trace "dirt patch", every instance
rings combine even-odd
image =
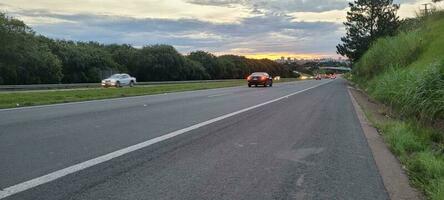
[[[350,91],[359,104],[363,109],[366,112],[372,116],[372,121],[373,119],[375,123],[380,123],[385,121],[389,119],[393,116],[393,112],[391,109],[384,105],[377,102],[371,98],[361,90],[354,87],[349,87]]]

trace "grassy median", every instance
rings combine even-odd
[[[159,94],[175,92],[210,89],[246,85],[246,80],[229,80],[229,81],[198,83],[164,84],[166,85],[137,86],[132,88],[127,87],[119,88],[107,88],[85,89],[61,90],[38,91],[20,92],[8,92],[0,93],[0,108],[9,108],[29,106],[50,104],[82,101],[103,99],[124,97]],[[295,81],[298,79],[290,78],[280,80],[274,83],[282,82]]]

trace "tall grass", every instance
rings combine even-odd
[[[435,120],[440,120],[444,118],[444,62],[442,62],[432,64],[424,70],[420,69],[414,69],[394,67],[390,69],[368,82],[367,89],[371,96],[390,105],[396,109],[401,116],[406,117],[413,117],[427,123],[431,123]]]
[[[384,38],[377,40],[361,59],[357,62],[353,71],[353,79],[366,89],[373,96],[377,99],[395,108],[402,117],[412,117],[424,122],[429,123],[439,120],[444,120],[444,12],[437,12],[429,17],[420,19],[424,25],[419,29],[408,32],[401,32],[397,36]]]
[[[437,12],[432,15],[415,19],[412,24],[420,22],[422,26],[414,27],[408,24],[403,29],[404,31],[393,37],[384,38],[377,40],[361,59],[356,63],[353,73],[352,79],[367,91],[374,98],[392,107],[403,121],[395,120],[378,124],[381,129],[385,139],[393,151],[407,168],[412,182],[419,188],[423,190],[429,199],[438,200],[444,200],[444,135],[442,130],[432,130],[425,125],[444,120],[444,12]]]
[[[375,76],[381,72],[389,68],[397,67],[402,66],[406,66],[416,60],[422,51],[425,42],[422,38],[423,35],[418,31],[412,31],[414,32],[401,33],[397,36],[393,37],[383,38],[377,40],[370,50],[366,52],[364,56],[360,59],[355,68],[354,73],[358,76],[365,79],[369,79]]]

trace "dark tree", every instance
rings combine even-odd
[[[51,53],[49,47],[44,41],[37,37],[32,29],[19,20],[8,17],[4,14],[0,12],[0,84],[22,84],[45,83],[59,83],[63,75],[61,63],[59,59]]]
[[[202,64],[202,65],[211,77],[212,78],[221,78],[222,74],[221,73],[218,65],[218,61],[216,56],[210,53],[203,51],[194,51],[196,52],[191,52],[187,57],[192,60],[198,62]]]
[[[149,45],[142,48],[136,48],[126,44],[112,44],[106,45],[95,42],[86,42],[63,40],[54,40],[37,34],[22,21],[9,17],[0,12],[0,84],[70,83],[97,82],[113,73],[126,72],[136,77],[138,81],[196,80],[207,79],[225,79],[244,78],[252,72],[261,71],[284,77],[294,76],[289,67],[267,59],[249,59],[243,56],[231,55],[218,56],[202,51],[191,52],[187,57],[179,53],[172,45]]]
[[[337,45],[337,53],[347,57],[353,62],[357,61],[369,48],[376,39],[386,36],[392,36],[396,34],[399,23],[399,19],[396,14],[397,10],[399,9],[399,5],[393,4],[393,0],[356,0],[352,3],[349,2],[350,10],[347,14],[347,22],[344,23],[347,32],[345,36],[341,38],[342,44]]]

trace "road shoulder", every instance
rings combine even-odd
[[[366,138],[374,157],[377,167],[382,178],[385,187],[391,199],[396,200],[400,199],[407,200],[424,199],[422,195],[417,190],[410,186],[408,177],[399,161],[391,152],[385,143],[382,137],[378,132],[376,128],[374,128],[366,117],[363,110],[364,109],[368,112],[372,112],[371,114],[380,119],[385,117],[379,113],[378,113],[374,103],[370,102],[366,96],[361,92],[353,88],[349,87],[348,91],[357,115]]]

